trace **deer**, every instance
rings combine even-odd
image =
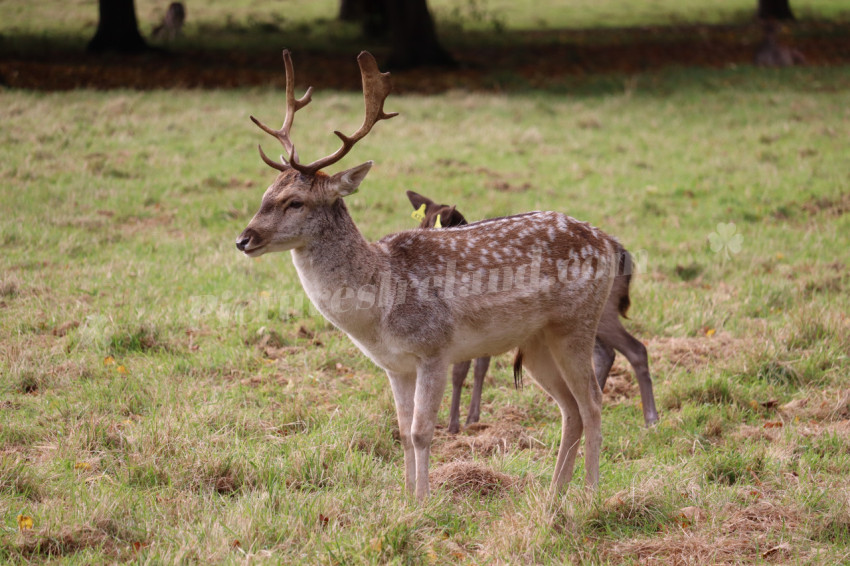
[[[436,204],[430,199],[413,191],[409,190],[405,192],[415,211],[422,213],[421,217],[420,228],[449,227],[468,225],[467,219],[453,206]],[[449,423],[447,431],[451,434],[457,434],[460,430],[460,405],[462,388],[472,364],[471,359],[452,365],[452,392]],[[466,421],[467,426],[480,421],[480,407],[483,384],[492,359],[488,356],[475,359],[473,389]]]
[[[600,390],[604,390],[617,351],[625,356],[634,370],[639,386],[645,425],[651,428],[659,419],[655,403],[646,347],[623,327],[618,317],[626,318],[631,303],[629,292],[633,263],[631,253],[619,247],[618,252],[623,264],[615,279],[597,330],[593,354],[595,374]],[[440,204],[409,189],[406,194],[413,208],[420,213],[420,228],[427,229],[467,225],[468,221],[455,205]],[[472,361],[465,361],[454,365],[452,369],[452,393],[448,433],[455,434],[459,432],[461,390],[468,374]],[[481,398],[484,379],[489,368],[490,357],[484,357],[475,359],[473,386],[466,425],[479,422]],[[522,355],[519,351],[514,361],[515,381],[520,381],[517,372],[521,371]]]
[[[754,65],[764,67],[787,67],[806,64],[806,58],[799,50],[780,43],[779,36],[782,30],[781,24],[775,20],[770,19],[766,20],[762,20],[761,24],[764,37],[754,56]]]
[[[186,10],[183,2],[171,2],[168,7],[161,23],[153,29],[152,35],[156,39],[164,39],[170,41],[175,40],[181,33],[186,17]]]
[[[295,114],[312,101],[312,86],[296,99],[291,53],[284,49],[286,108],[282,126],[275,130],[251,116],[253,123],[280,142],[287,156],[272,160],[259,145],[260,158],[278,174],[262,196],[259,209],[236,240],[236,248],[251,258],[288,250],[304,291],[321,314],[345,334],[369,358],[386,372],[394,399],[401,446],[403,450],[405,490],[421,502],[430,496],[429,467],[431,445],[450,364],[520,348],[524,355],[522,365],[536,382],[557,404],[561,413],[561,440],[550,486],[553,496],[571,481],[582,435],[586,489],[593,490],[598,486],[601,442],[601,391],[593,372],[594,337],[619,265],[616,240],[593,226],[557,212],[537,211],[440,230],[415,230],[396,232],[371,243],[362,235],[347,208],[344,198],[356,192],[372,167],[373,160],[332,174],[321,171],[340,161],[380,121],[398,116],[383,109],[391,88],[389,73],[381,73],[373,56],[365,51],[358,56],[365,110],[363,123],[351,136],[335,131],[342,144],[335,152],[304,165],[290,136]]]

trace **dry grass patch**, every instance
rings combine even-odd
[[[780,506],[768,500],[761,500],[751,505],[733,512],[731,516],[723,522],[722,528],[729,534],[757,536],[787,530],[791,532],[799,531],[801,514],[797,509]]]
[[[721,331],[708,336],[684,337],[672,337],[651,339],[648,343],[648,349],[650,353],[650,362],[656,365],[655,371],[662,369],[668,371],[679,367],[690,370],[701,368],[711,364],[728,360],[731,353],[752,350],[752,340],[736,337],[727,332]]]
[[[432,469],[429,475],[432,488],[441,487],[452,493],[455,497],[462,498],[471,495],[487,496],[492,495],[499,495],[513,488],[519,488],[523,485],[519,478],[496,471],[481,463],[475,462],[455,461],[440,465]]]
[[[697,521],[687,516],[680,510],[675,519],[676,526],[672,529],[662,528],[662,536],[638,537],[612,545],[604,554],[609,558],[629,556],[641,564],[654,565],[686,565],[755,563],[785,561],[793,555],[798,559],[804,542],[800,534],[802,530],[802,513],[794,508],[784,507],[763,499],[749,506],[732,511],[730,515],[719,527],[710,520],[705,520],[706,516],[717,516],[714,512],[699,511]]]
[[[650,479],[641,485],[632,487],[627,490],[619,491],[591,510],[585,521],[588,528],[595,533],[604,535],[632,531],[656,530],[662,528],[664,524],[670,521],[670,499],[667,488],[657,479]]]
[[[639,389],[630,368],[626,368],[623,364],[616,362],[610,372],[603,393],[603,405],[615,405],[629,400],[639,395]]]
[[[796,399],[779,407],[780,414],[787,419],[823,421],[836,421],[850,418],[850,389],[832,390],[810,390],[811,394],[806,397]]]
[[[469,459],[478,456],[487,457],[496,454],[504,454],[512,451],[530,449],[536,447],[545,447],[542,442],[529,435],[525,427],[514,423],[497,422],[496,424],[475,423],[467,426],[460,435],[452,436],[442,435],[437,439],[433,448],[433,453],[442,461]]]
[[[756,542],[744,536],[716,536],[710,533],[683,531],[673,532],[660,537],[643,537],[629,540],[614,545],[603,554],[606,558],[618,563],[625,557],[635,560],[642,565],[677,566],[692,566],[738,564],[751,561],[757,556],[758,546]]]

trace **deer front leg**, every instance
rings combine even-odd
[[[466,425],[479,422],[480,416],[480,407],[483,384],[490,362],[490,357],[484,357],[475,359],[473,388],[468,415]]]
[[[472,361],[466,361],[454,365],[452,372],[452,395],[448,433],[455,434],[459,432],[459,413],[462,387],[468,373]]]
[[[448,363],[439,359],[421,360],[417,370],[417,374],[415,391],[413,420],[411,428],[411,436],[415,454],[416,476],[416,497],[420,500],[424,500],[429,494],[429,464],[431,443],[433,438],[437,415],[445,388]]]
[[[415,488],[416,472],[416,458],[411,434],[414,412],[414,400],[416,388],[416,374],[400,374],[387,372],[393,394],[396,407],[400,439],[404,451],[405,489],[412,494]]]

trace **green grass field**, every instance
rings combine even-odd
[[[644,429],[637,386],[625,360],[618,358],[603,401],[602,481],[597,495],[583,492],[581,461],[571,487],[554,502],[546,497],[560,437],[556,405],[533,385],[514,391],[509,353],[496,359],[485,385],[481,425],[454,437],[438,432],[432,460],[433,497],[422,505],[405,495],[393,400],[384,374],[308,305],[287,253],[247,260],[233,246],[275,175],[257,156],[256,143],[277,152],[274,142],[249,122],[250,113],[271,124],[282,117],[283,93],[271,89],[38,93],[0,89],[0,434],[0,563],[335,563],[840,564],[850,560],[850,166],[850,78],[845,67],[768,71],[739,67],[722,70],[671,70],[632,77],[589,78],[565,92],[523,91],[500,95],[455,91],[439,96],[390,96],[385,107],[402,115],[379,125],[334,171],[373,158],[377,163],[359,192],[347,199],[352,215],[368,239],[415,226],[404,191],[409,188],[458,207],[471,220],[544,208],[563,211],[616,235],[640,259],[627,328],[647,344],[662,421]],[[305,162],[336,148],[332,129],[353,130],[361,121],[361,96],[319,90],[293,131]],[[447,422],[448,398],[439,419]]]

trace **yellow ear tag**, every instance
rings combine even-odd
[[[442,228],[441,221],[441,216],[439,215],[437,215],[435,224],[434,228],[437,229]]]
[[[425,214],[426,204],[423,203],[420,207],[411,214],[412,218],[420,222],[425,218]]]

